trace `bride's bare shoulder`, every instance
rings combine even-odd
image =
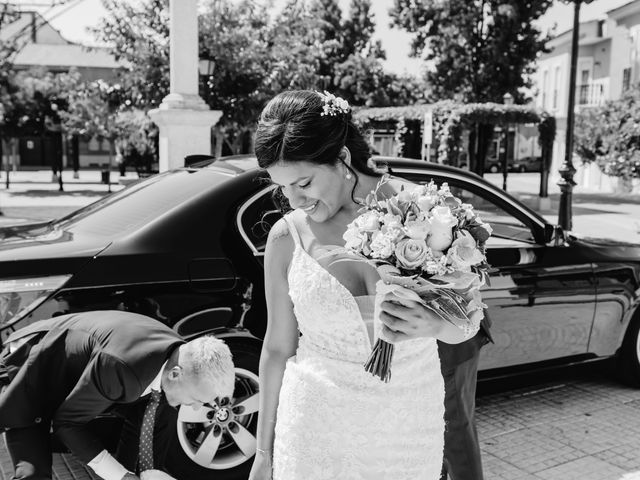
[[[288,223],[284,218],[280,218],[273,226],[270,230],[268,236],[265,249],[265,254],[266,260],[270,263],[274,262],[278,264],[288,265],[290,261],[295,245],[291,231]]]

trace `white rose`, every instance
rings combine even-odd
[[[376,211],[367,211],[356,218],[354,222],[359,229],[364,232],[374,232],[380,229],[380,214]]]
[[[397,194],[397,198],[399,202],[404,203],[409,203],[413,201],[411,193],[409,192],[405,189],[403,189]]]
[[[378,231],[373,234],[372,239],[370,246],[371,250],[371,256],[374,258],[378,258],[385,259],[391,256],[393,252],[394,248],[393,242],[391,238],[387,235],[379,231]]]
[[[353,227],[354,228],[348,228],[346,232],[344,233],[343,238],[345,241],[345,248],[350,249],[357,251],[362,251],[366,245],[368,240],[368,237],[366,233],[362,232],[357,228]]]
[[[452,239],[452,229],[457,223],[456,218],[452,215],[451,210],[447,207],[437,207],[432,210],[431,227],[431,231],[426,243],[433,251],[444,251],[451,245]]]
[[[470,267],[481,263],[486,259],[477,247],[476,241],[468,231],[460,230],[459,235],[453,242],[447,254],[451,263],[456,269],[466,271],[470,270]]]
[[[425,212],[429,212],[437,203],[437,196],[431,195],[422,195],[417,199],[417,203],[421,210]]]
[[[392,229],[402,229],[402,217],[398,215],[390,214],[392,213],[387,213],[381,218],[382,222],[387,228]]]
[[[395,250],[395,254],[401,266],[407,269],[415,269],[421,266],[428,258],[430,253],[426,243],[423,239],[419,240],[410,238],[406,238],[397,243]]]
[[[412,220],[407,222],[406,223],[404,230],[407,236],[413,239],[420,240],[426,240],[427,237],[431,229],[431,225],[429,220],[425,218],[425,219]]]

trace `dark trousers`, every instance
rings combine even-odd
[[[448,473],[450,480],[483,480],[481,456],[475,421],[475,400],[479,354],[479,347],[471,358],[461,363],[448,368],[442,364],[442,372],[445,383],[445,434],[443,470],[441,479],[446,479]]]
[[[36,426],[21,428],[10,429],[5,432],[5,440],[8,452],[15,469],[15,473],[12,479],[17,480],[27,479],[34,480],[48,480],[52,479],[52,457],[49,428],[49,424],[45,423]]]

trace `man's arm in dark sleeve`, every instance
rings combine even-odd
[[[83,462],[87,463],[94,459],[104,448],[100,439],[93,434],[87,426],[90,421],[106,410],[114,403],[138,397],[142,391],[139,381],[135,375],[122,361],[107,354],[98,354],[87,366],[77,384],[54,414],[53,421],[53,431],[74,454]]]

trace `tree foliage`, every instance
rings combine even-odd
[[[394,25],[413,33],[412,54],[424,59],[427,66],[425,79],[433,100],[452,99],[465,103],[503,102],[503,95],[510,93],[518,103],[524,103],[526,87],[530,86],[536,58],[543,52],[547,51],[545,45],[549,38],[542,35],[534,22],[551,6],[552,0],[395,0],[390,14]],[[471,169],[480,175],[484,174],[484,164],[494,132],[494,127],[487,123],[478,123],[470,130],[469,157]]]
[[[97,40],[111,46],[111,50],[116,59],[124,64],[124,69],[119,75],[119,83],[126,94],[129,106],[148,109],[157,107],[169,90],[169,17],[168,12],[169,0],[146,0],[139,2],[124,2],[117,0],[102,0],[103,6],[109,13],[92,32]]]
[[[501,103],[504,93],[511,93],[519,104],[524,99],[522,89],[531,85],[530,75],[534,72],[536,58],[543,52],[547,51],[545,45],[549,38],[542,35],[535,21],[541,17],[551,4],[552,0],[394,0],[394,5],[390,13],[393,24],[414,34],[412,45],[413,54],[421,57],[433,67],[426,72],[426,80],[439,98],[455,98],[467,102],[492,102]]]
[[[249,0],[209,0],[201,5],[199,20],[199,58],[211,60],[215,66],[212,74],[203,80],[200,86],[201,95],[212,109],[222,110],[223,116],[218,127],[224,130],[235,151],[239,151],[244,132],[254,127],[259,112],[269,98],[283,90],[300,88],[332,91],[356,105],[387,105],[414,101],[425,90],[417,86],[415,80],[387,73],[382,67],[384,53],[379,42],[372,39],[375,26],[371,8],[371,0],[352,0],[346,17],[336,0],[289,0],[280,11],[275,12],[273,2],[256,2]],[[128,105],[146,110],[157,106],[168,93],[169,63],[168,0],[143,0],[135,3],[102,0],[108,14],[94,31],[99,40],[113,46],[115,55],[126,65],[119,78]]]
[[[596,162],[602,171],[609,175],[627,180],[640,177],[640,86],[635,86],[624,94],[620,99],[608,102],[603,106],[584,109],[576,117],[576,123],[574,129],[574,143],[575,151],[584,163]]]

